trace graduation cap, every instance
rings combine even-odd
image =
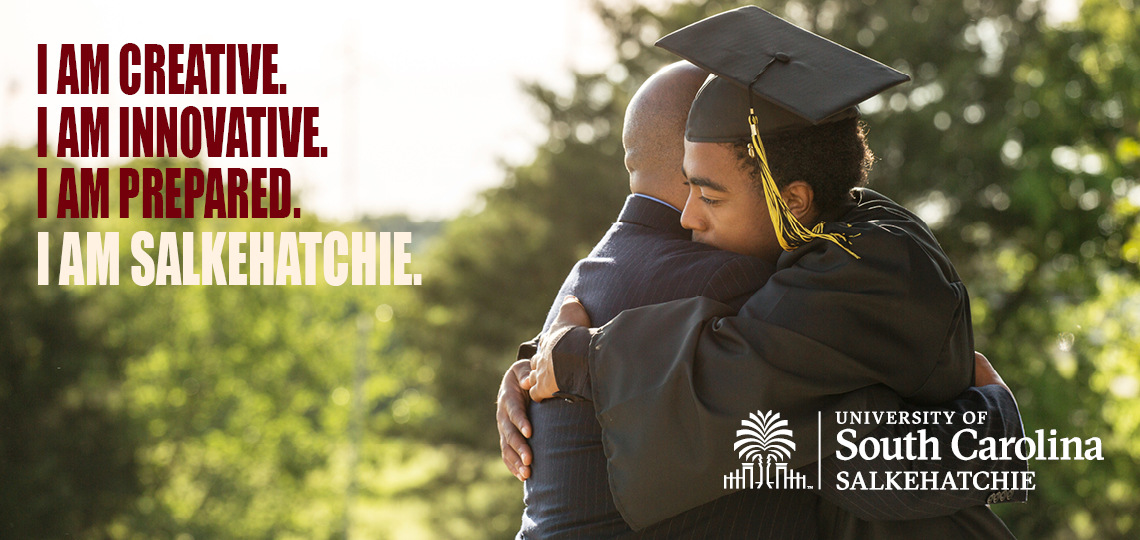
[[[691,108],[686,128],[686,139],[695,142],[750,142],[750,153],[759,161],[770,214],[782,247],[789,252],[815,238],[826,238],[851,252],[843,234],[824,234],[822,222],[809,231],[789,212],[770,173],[761,136],[797,130],[859,116],[855,104],[910,79],[907,75],[788,22],[756,6],[747,6],[707,18],[661,38],[656,45],[676,54],[713,74],[697,95]]]

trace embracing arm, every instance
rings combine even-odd
[[[527,391],[519,385],[530,373],[530,359],[517,360],[505,373],[498,392],[496,416],[502,458],[509,471],[522,482],[530,476],[531,450],[525,439],[530,437],[532,431],[527,414],[527,406],[529,399]]]
[[[498,394],[496,415],[502,459],[510,472],[522,482],[529,477],[532,452],[526,441],[533,431],[528,418],[528,404],[532,396],[538,401],[555,396],[573,399],[572,395],[559,391],[553,373],[553,367],[549,362],[537,365],[534,359],[541,348],[550,348],[554,342],[566,341],[566,346],[572,342],[561,337],[577,325],[586,326],[590,324],[589,317],[581,303],[574,296],[566,296],[556,318],[548,332],[520,345],[516,362],[505,372]],[[581,376],[585,371],[574,372],[563,366],[560,372],[563,376],[567,373],[580,377],[572,383],[563,382],[562,387],[589,385],[587,378]],[[540,376],[543,384],[537,386]],[[544,356],[551,357],[548,351]]]

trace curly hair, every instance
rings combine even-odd
[[[843,203],[851,189],[865,185],[875,156],[866,144],[866,125],[856,117],[845,120],[763,137],[770,170],[777,185],[781,189],[794,181],[804,181],[812,187],[814,194],[814,206],[825,215]],[[750,174],[759,193],[763,194],[761,169],[757,160],[749,155],[747,141],[733,144],[742,169]]]

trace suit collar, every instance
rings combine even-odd
[[[673,208],[649,198],[630,195],[627,199],[618,219],[619,222],[639,224],[645,226],[680,237],[691,239],[691,232],[683,228],[680,223],[681,214]]]

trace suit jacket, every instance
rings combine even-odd
[[[635,195],[628,198],[618,220],[586,258],[578,262],[567,277],[552,306],[543,331],[551,326],[563,299],[568,293],[579,297],[593,321],[606,321],[628,308],[701,295],[738,308],[772,273],[772,266],[763,261],[690,241],[691,233],[680,226],[678,211],[651,199]],[[525,507],[519,538],[608,538],[632,532],[614,505],[607,480],[606,457],[601,442],[601,433],[592,404],[554,399],[531,404],[529,413],[534,432],[529,442],[533,453],[532,475],[524,485]],[[712,516],[724,516],[729,508],[746,516],[737,526],[717,527],[722,532],[758,531],[762,525],[789,532],[815,525],[812,513],[779,516],[768,495],[746,494],[733,501],[714,502],[690,516],[686,531],[696,524],[712,527]],[[801,493],[783,497],[798,505],[814,504],[814,498]],[[533,341],[520,347],[520,358],[533,355]]]
[[[967,292],[931,233],[914,215],[871,190],[855,190],[856,200],[827,231],[849,233],[858,260],[830,242],[816,241],[782,256],[770,281],[739,311],[706,299],[690,299],[627,311],[586,338],[590,346],[567,353],[561,342],[554,352],[560,354],[589,359],[585,394],[593,398],[610,464],[611,489],[626,521],[637,529],[722,496],[725,464],[738,461],[732,444],[741,419],[756,410],[778,411],[796,427],[796,450],[789,465],[799,467],[835,452],[837,426],[827,420],[835,411],[892,410],[905,406],[901,398],[917,403],[945,402],[966,390],[972,378],[973,346]],[[953,513],[947,520],[995,537],[1009,535],[999,520],[984,508]],[[823,411],[823,448],[815,438],[818,411]],[[994,425],[1021,433],[1015,408],[1008,414],[1016,423]],[[858,425],[856,437],[868,435],[876,425]],[[1024,463],[994,465],[1023,470]]]

